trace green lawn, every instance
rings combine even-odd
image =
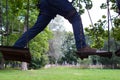
[[[36,70],[23,71],[19,70],[0,70],[0,80],[120,80],[120,70],[104,69],[84,69],[72,68],[59,67],[55,68],[44,69]]]

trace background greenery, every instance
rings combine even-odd
[[[72,32],[66,32],[63,25],[63,22],[59,16],[56,20],[51,23],[51,25],[48,25],[48,27],[34,38],[34,39],[30,41],[29,46],[32,57],[32,62],[28,66],[29,69],[37,69],[43,67],[47,64],[72,64],[85,64],[89,65],[94,64],[94,65],[98,64],[102,65],[111,66],[110,68],[119,68],[120,64],[120,58],[115,56],[113,53],[113,55],[112,59],[103,58],[96,56],[89,57],[88,59],[84,60],[83,61],[78,58],[75,53],[76,49],[75,44],[74,37]],[[29,6],[28,5],[28,0],[7,0],[1,0],[0,3],[0,34],[1,32],[0,39],[0,44],[3,45],[12,46],[17,39],[22,35],[27,28],[27,19],[29,15],[29,26],[29,28],[33,26],[38,16],[40,11],[37,7],[36,5],[38,2],[38,0],[29,0],[30,2]],[[88,26],[85,30],[85,34],[86,36],[87,42],[91,47],[99,49],[108,50],[108,30],[106,30],[107,25],[107,15],[103,15],[102,18],[92,25]],[[119,17],[116,17],[118,15],[114,15],[115,17],[112,17],[111,22],[112,24],[113,22],[113,26],[110,30],[110,37],[111,35],[110,42],[110,51],[114,53],[118,48],[119,48],[120,44],[120,21]],[[80,15],[84,14],[85,10],[85,9],[90,10],[94,4],[93,5],[91,0],[75,0],[73,3],[74,6]],[[0,68],[2,69],[8,67],[12,67],[12,68],[16,67],[20,67],[21,63],[22,62],[17,62],[5,61],[4,63],[2,55],[0,55],[0,64],[1,62]],[[117,13],[117,7],[115,3],[115,0],[110,0],[110,10],[115,11],[113,12]],[[106,3],[102,3],[100,7],[102,9],[106,9],[107,11],[107,5]],[[29,14],[27,12],[27,8],[29,7]]]

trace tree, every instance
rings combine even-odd
[[[108,31],[105,27],[107,23],[107,20],[105,15],[103,15],[102,19],[98,20],[99,21],[92,26],[91,25],[87,28],[84,30],[86,30],[86,34],[91,37],[89,37],[91,41],[93,41],[91,44],[91,46],[96,48],[101,49],[108,50]],[[111,30],[110,28],[110,41],[109,39],[110,43],[109,41],[110,47],[110,51],[115,52],[116,48],[115,44],[119,42],[115,42],[118,41],[119,41],[119,31],[118,33],[119,29],[119,19],[115,17],[113,17],[110,15],[109,19],[110,19],[112,26],[111,24],[112,28]],[[103,64],[104,65],[111,65],[115,68],[118,63],[119,65],[119,60],[114,54],[112,58],[112,59],[101,58],[99,57],[96,58],[98,62]],[[114,0],[110,0],[110,3],[112,3],[111,7],[110,5],[110,10],[112,10],[116,12],[116,7],[115,2]],[[100,7],[102,8],[100,9],[106,9],[108,8],[107,3],[103,3]]]
[[[57,16],[54,20],[53,19],[49,25],[48,25],[51,31],[53,31],[53,38],[49,40],[49,49],[48,56],[49,54],[50,63],[56,63],[58,59],[62,56],[63,56],[63,55],[61,51],[61,46],[64,40],[64,34],[65,32],[63,22],[63,17],[57,15]],[[53,60],[54,58],[54,62]]]
[[[24,30],[24,26],[26,26],[25,21],[26,23],[26,15],[29,15],[29,28],[34,25],[36,18],[37,20],[38,11],[36,7],[36,4],[38,0],[32,0],[32,1],[30,0],[29,8],[30,10],[29,9],[29,14],[27,14],[27,0],[8,0],[8,6],[7,6],[8,8],[6,11],[6,4],[5,0],[3,0],[2,3],[2,13],[4,14],[2,14],[4,22],[3,20],[3,27],[5,30],[6,32],[6,29],[8,29],[9,33],[9,35],[5,36],[3,36],[3,45],[7,45],[12,46],[17,39],[21,36]],[[32,57],[34,57],[34,58],[39,64],[37,65],[42,65],[43,67],[43,63],[45,66],[47,59],[47,55],[43,53],[46,53],[48,49],[48,42],[47,42],[50,37],[51,33],[49,29],[46,29],[45,31],[40,34],[42,35],[37,35],[40,37],[37,37],[33,40],[30,42],[30,46]],[[8,28],[6,28],[6,18],[9,22],[9,24]],[[6,16],[6,12],[7,10],[10,12],[8,13],[7,14],[7,19]],[[39,56],[39,58],[35,55],[41,55],[43,56]],[[40,46],[36,46],[39,44],[40,44]],[[35,44],[36,44],[37,42],[37,45],[32,45]],[[37,61],[38,58],[40,61]],[[34,49],[31,48],[35,47],[34,48]],[[1,17],[0,19],[2,19]],[[14,3],[16,4],[13,4]],[[33,51],[34,50],[36,51]]]
[[[0,31],[2,28],[2,2],[0,0]],[[0,69],[3,69],[4,67],[4,60],[1,54],[0,55]],[[0,32],[1,34],[1,30]],[[0,37],[1,39],[1,35]],[[2,43],[1,42],[1,44],[2,44]]]
[[[64,56],[61,58],[60,62],[60,64],[62,60],[62,63],[66,62],[70,64],[74,64],[72,63],[77,64],[77,60],[78,58],[75,53],[76,50],[74,37],[72,32],[66,32],[65,37],[65,39],[62,45],[61,50],[63,52]]]
[[[43,32],[39,34],[32,40],[31,41],[29,45],[30,45],[30,49],[32,56],[32,61],[30,65],[30,69],[31,68],[35,69],[40,68],[44,66],[46,66],[44,65],[48,63],[48,57],[47,53],[49,49],[49,41],[48,43],[49,39],[53,38],[52,37],[52,33],[47,27]]]
[[[86,9],[90,10],[91,9],[93,5],[91,0],[74,0],[73,4],[76,9],[79,13],[79,14],[83,14],[85,10]],[[85,6],[84,7],[84,5],[85,5]]]

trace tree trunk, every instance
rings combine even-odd
[[[21,70],[28,70],[27,63],[26,62],[22,62],[21,66]]]
[[[22,70],[28,70],[27,62],[22,62],[21,67]],[[28,26],[27,23],[27,19],[28,15],[27,17],[26,15],[25,20],[24,32],[27,31]]]
[[[2,5],[0,0],[0,29],[2,29]],[[2,57],[0,57],[1,58],[0,63],[0,69],[3,69],[4,67],[4,58]],[[2,44],[2,40],[0,40],[1,45]],[[1,31],[0,34],[2,33]],[[1,54],[0,53],[0,55],[1,55]]]
[[[1,59],[0,65],[0,69],[4,69],[4,64],[5,62],[3,56]]]

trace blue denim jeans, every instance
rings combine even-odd
[[[116,0],[116,3],[119,10],[120,10],[120,0]]]
[[[37,20],[33,27],[31,28],[27,31],[18,39],[14,45],[16,47],[25,47],[30,40],[34,38],[37,34],[44,30],[44,28],[48,25],[51,20],[52,19],[58,14],[62,16],[67,19],[68,19],[68,21],[72,24],[73,28],[74,35],[77,49],[79,49],[86,46],[85,38],[83,30],[83,26],[82,23],[81,18],[78,14],[75,9],[70,2],[67,1],[69,0],[41,0],[40,9],[41,12],[40,13],[38,16]],[[71,14],[69,17],[68,18],[68,14]],[[73,13],[72,15],[72,11],[74,11],[74,15]]]

